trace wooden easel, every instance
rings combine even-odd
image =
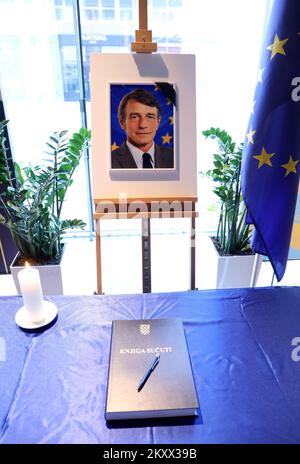
[[[168,197],[166,198],[130,198],[126,199],[126,203],[114,198],[108,199],[94,199],[95,209],[94,217],[96,225],[96,246],[97,268],[97,293],[102,294],[101,248],[100,219],[136,219],[138,218],[142,220],[142,233],[141,237],[142,251],[142,265],[143,287],[143,293],[147,293],[151,292],[151,237],[150,218],[191,218],[190,241],[190,289],[195,290],[195,218],[199,215],[195,210],[195,205],[197,201],[197,197]],[[164,204],[166,208],[162,207]]]
[[[139,30],[135,30],[135,41],[131,45],[131,50],[138,53],[151,53],[157,51],[157,43],[152,42],[152,31],[148,30],[147,11],[147,0],[139,0]]]
[[[151,231],[150,222],[151,218],[191,218],[190,241],[190,289],[195,290],[195,218],[199,215],[195,210],[195,205],[197,201],[197,197],[170,197],[160,198],[154,197],[152,198],[126,198],[126,204],[119,198],[94,199],[95,211],[94,216],[96,228],[96,246],[97,268],[97,293],[102,294],[101,246],[100,225],[100,220],[105,219],[123,219],[140,218],[142,222],[142,236],[141,234],[142,255],[143,293],[151,292]],[[152,42],[152,31],[148,30],[147,21],[147,0],[139,0],[139,30],[135,31],[135,41],[131,45],[131,50],[138,53],[151,53],[157,51],[157,44]],[[166,208],[160,208],[161,204],[165,204]],[[174,204],[178,206],[173,208]],[[134,205],[133,209],[130,207]]]

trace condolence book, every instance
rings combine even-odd
[[[153,418],[179,416],[197,416],[198,402],[184,330],[181,320],[173,319],[133,320],[115,320],[112,325],[111,346],[105,417],[107,421],[115,420],[145,418]]]

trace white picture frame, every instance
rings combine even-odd
[[[129,198],[197,197],[197,148],[196,125],[195,55],[157,54],[104,54],[96,53],[91,55],[91,91],[92,141],[92,188],[94,200],[118,198],[121,193]],[[111,169],[111,123],[110,86],[117,83],[146,84],[157,82],[170,83],[175,86],[176,94],[176,102],[174,167],[169,169]]]

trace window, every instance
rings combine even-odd
[[[72,20],[72,0],[54,0],[56,18],[58,21],[63,20],[67,21]]]
[[[162,9],[162,8],[166,8],[167,6],[167,0],[152,0],[152,4],[153,8]]]
[[[111,20],[115,18],[115,0],[102,0],[102,18],[107,20]]]
[[[99,0],[83,0],[83,6],[88,7],[98,7],[99,5]]]
[[[123,21],[132,21],[133,17],[133,0],[119,0],[120,6],[120,10],[119,8],[120,14],[120,20]]]
[[[98,20],[100,16],[99,5],[99,0],[83,0],[82,3],[83,10],[85,18],[90,21],[94,21]]]
[[[10,120],[9,126],[10,140],[14,157],[20,165],[34,164],[41,163],[42,158],[46,158],[45,152],[47,139],[52,132],[67,129],[70,134],[81,127],[80,110],[78,99],[78,76],[77,69],[73,23],[63,23],[57,19],[57,8],[62,8],[64,13],[67,9],[73,18],[73,13],[71,4],[65,0],[25,1],[21,2],[15,0],[7,4],[0,3],[0,74],[1,90],[5,106],[6,117]],[[67,211],[63,211],[64,217],[79,217],[87,223],[89,228],[88,199],[85,187],[86,183],[84,162],[82,162],[68,196],[67,205]]]
[[[12,100],[22,99],[25,95],[24,80],[23,70],[22,66],[20,37],[8,35],[2,35],[0,43],[0,56],[5,64],[2,68],[1,76],[2,94],[5,95],[5,99]]]

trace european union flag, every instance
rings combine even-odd
[[[287,262],[298,189],[300,166],[300,9],[300,0],[275,0],[273,6],[262,54],[261,66],[245,143],[242,161],[242,191],[248,214],[248,222],[255,226],[251,247],[255,252],[268,256],[278,281],[283,277]]]

